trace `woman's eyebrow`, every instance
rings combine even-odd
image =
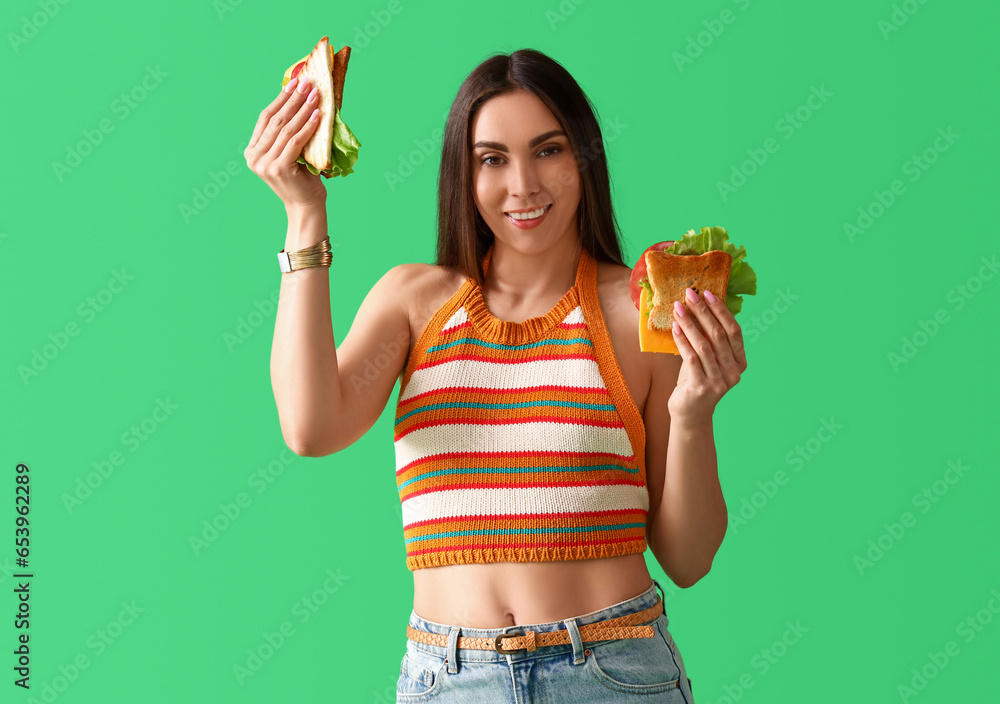
[[[531,139],[528,145],[530,149],[538,144],[554,136],[565,136],[564,131],[556,129],[542,134]],[[509,151],[506,145],[490,141],[480,140],[473,145],[473,148],[483,147],[503,151]]]

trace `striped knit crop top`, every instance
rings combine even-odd
[[[394,438],[397,483],[401,501],[407,566],[409,570],[451,564],[577,560],[645,552],[645,529],[649,506],[645,469],[645,427],[617,364],[597,296],[596,259],[583,248],[574,284],[546,315],[519,322],[497,320],[486,307],[481,288],[469,278],[429,320],[404,371],[395,413]],[[492,247],[483,262],[488,268]]]

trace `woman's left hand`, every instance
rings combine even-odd
[[[704,299],[689,288],[686,293],[687,307],[674,303],[675,319],[672,334],[683,361],[675,388],[668,401],[668,408],[672,417],[710,418],[718,402],[726,392],[738,383],[747,366],[741,328],[723,300],[716,298],[707,290]],[[695,318],[701,327],[696,326]]]

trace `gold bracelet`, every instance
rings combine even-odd
[[[294,252],[287,252],[283,249],[278,253],[279,267],[282,273],[287,273],[305,268],[321,266],[327,267],[331,265],[332,259],[329,235],[317,244]]]

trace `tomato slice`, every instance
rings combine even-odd
[[[306,63],[304,60],[295,65],[295,66],[292,70],[289,80],[290,80],[296,77]]]
[[[632,271],[630,278],[630,294],[637,311],[640,306],[640,297],[641,287],[639,282],[647,277],[645,258],[645,252],[650,251],[657,251],[666,249],[673,245],[675,241],[671,240],[657,243],[652,245],[645,250],[639,258]]]

